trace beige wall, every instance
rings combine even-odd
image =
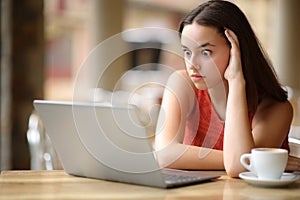
[[[273,42],[274,44],[275,54],[274,58],[276,70],[282,83],[290,86],[298,90],[300,89],[300,33],[300,23],[299,19],[300,15],[299,11],[300,5],[300,1],[296,0],[288,0],[284,1],[280,0],[276,0],[276,11],[275,9],[276,16],[275,21],[277,22],[274,28],[274,38]]]

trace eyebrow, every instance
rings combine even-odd
[[[196,49],[203,48],[208,46],[212,46],[214,47],[216,46],[208,42],[207,42],[203,44],[202,44],[195,48],[198,48]],[[183,49],[184,48],[189,48],[185,46],[186,45],[181,45]]]

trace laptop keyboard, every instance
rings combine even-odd
[[[165,181],[167,184],[172,183],[178,183],[191,182],[196,181],[201,179],[201,178],[199,175],[198,177],[188,176],[173,174],[164,174],[165,180]]]

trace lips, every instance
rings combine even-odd
[[[199,81],[204,79],[206,77],[199,74],[192,74],[191,77],[192,80],[195,81]]]
[[[192,74],[191,77],[199,78],[197,77],[204,77],[198,74]]]

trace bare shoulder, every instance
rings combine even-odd
[[[273,119],[277,122],[281,122],[290,126],[293,116],[293,109],[291,103],[288,101],[281,102],[266,98],[258,105],[258,106],[257,110],[254,116],[254,122],[264,121],[269,119]]]
[[[253,117],[252,126],[252,132],[254,136],[255,144],[256,146],[275,147],[281,147],[286,137],[289,132],[293,116],[293,110],[291,105],[289,101],[280,102],[269,99],[264,99],[259,105],[257,110]]]
[[[167,87],[169,87],[169,89],[171,89],[175,91],[185,92],[194,91],[195,86],[194,85],[186,73],[186,71],[184,70],[178,70],[171,74],[171,75],[168,80]]]
[[[185,70],[179,70],[175,72],[179,73],[178,74],[186,78],[188,78],[187,74]]]
[[[292,118],[293,113],[293,109],[291,103],[288,101],[281,102],[266,98],[258,105],[257,114],[260,114],[272,112],[286,113],[287,115],[291,115]]]
[[[183,81],[189,84],[189,85],[193,85],[192,81],[190,79],[187,74],[185,70],[178,70],[173,73],[172,74],[170,77],[171,80],[176,82],[180,81],[178,82],[183,82]]]
[[[168,80],[165,90],[164,98],[162,99],[168,99],[169,102],[176,99],[176,100],[180,105],[180,106],[185,108],[189,111],[186,112],[190,112],[194,104],[195,98],[195,87],[194,85],[188,76],[185,70],[178,70],[171,74],[171,75]]]

